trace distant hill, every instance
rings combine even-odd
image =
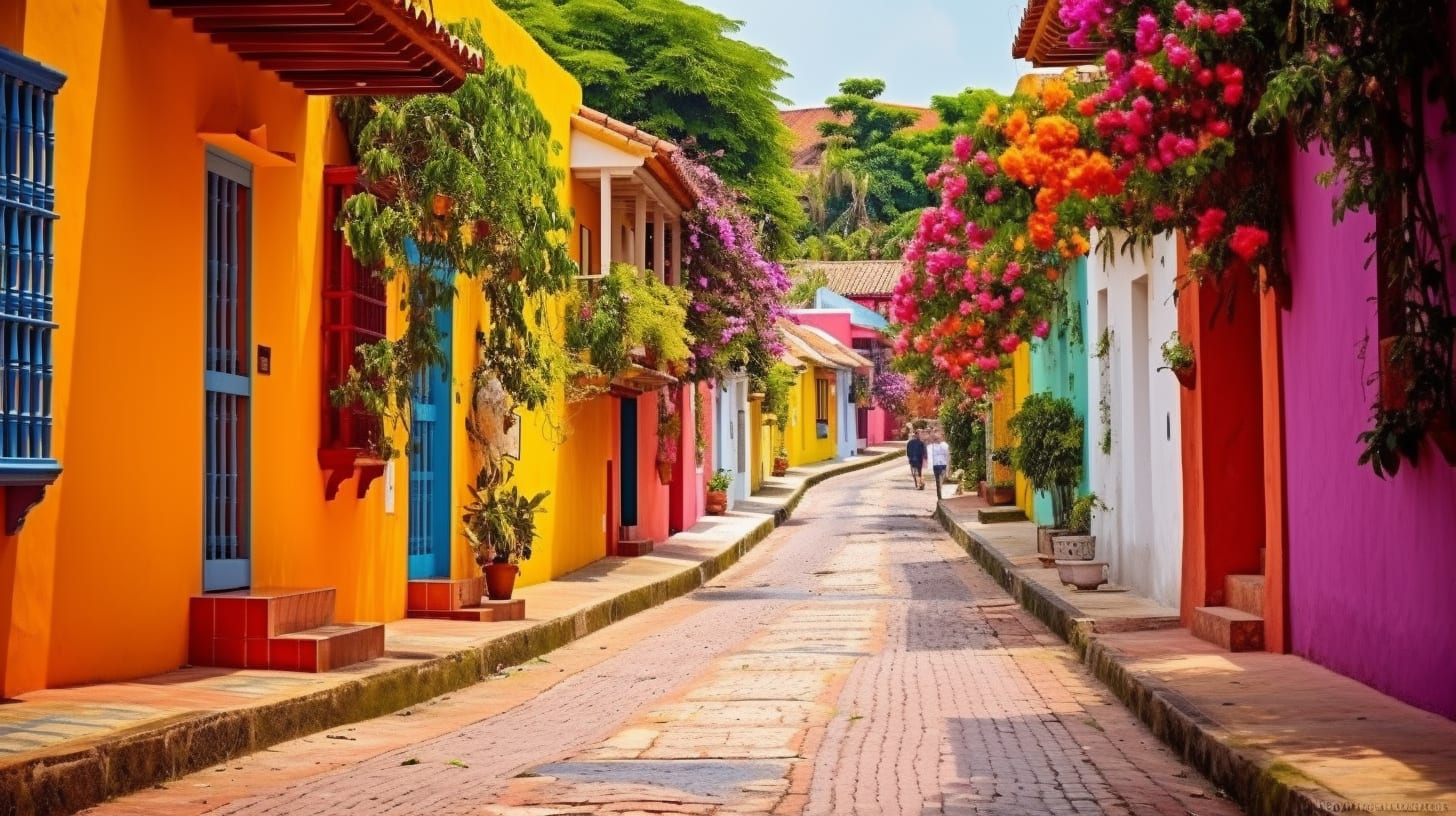
[[[816,168],[821,162],[826,145],[817,128],[821,122],[844,122],[846,117],[838,116],[827,106],[786,110],[779,111],[780,119],[792,133],[791,154],[794,169],[802,171]],[[941,124],[939,114],[931,108],[904,105],[889,105],[896,108],[917,112],[920,118],[909,127],[910,131],[930,131]]]

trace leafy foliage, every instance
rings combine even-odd
[[[362,349],[363,368],[351,369],[348,381],[333,395],[337,402],[358,404],[404,428],[419,377],[431,367],[444,365],[443,338],[434,318],[455,299],[457,275],[475,281],[491,317],[480,339],[483,373],[496,377],[514,403],[530,408],[545,405],[558,371],[555,347],[539,333],[547,316],[547,295],[563,291],[577,271],[564,246],[570,221],[555,192],[564,172],[550,162],[561,146],[551,140],[550,126],[526,90],[520,70],[495,61],[480,34],[478,20],[457,29],[458,35],[486,56],[484,73],[471,75],[455,93],[344,101],[339,111],[356,137],[361,175],[367,189],[346,201],[342,223],[346,240],[358,260],[386,280],[399,280],[405,320],[402,336]],[[378,440],[381,454],[395,452],[387,438]]]
[[[469,488],[471,497],[463,511],[464,534],[473,548],[477,564],[482,567],[490,563],[514,563],[531,557],[536,533],[536,516],[544,511],[543,502],[550,495],[547,490],[530,497],[520,493],[514,484],[509,484],[513,469],[508,466],[488,467],[482,470],[475,485]]]
[[[589,366],[608,380],[631,366],[633,350],[642,349],[648,358],[664,370],[684,367],[691,356],[689,345],[693,339],[685,326],[688,295],[684,290],[663,284],[654,277],[626,264],[614,264],[608,275],[598,281],[583,281],[567,298],[565,345],[569,352],[590,352]]]
[[[1050,493],[1056,526],[1066,526],[1072,505],[1073,495],[1082,478],[1084,423],[1069,400],[1044,393],[1034,393],[1027,397],[1008,424],[1018,440],[1012,456],[1014,467],[1024,475],[1038,492]]]
[[[498,0],[497,5],[522,25],[583,87],[585,103],[645,130],[692,147],[731,186],[743,192],[756,221],[760,222],[771,257],[788,246],[803,214],[794,197],[797,187],[789,162],[786,132],[775,107],[786,101],[774,91],[776,83],[787,76],[784,61],[767,51],[732,37],[742,26],[733,20],[682,0]]]
[[[983,411],[980,405],[969,400],[953,401],[947,400],[941,406],[939,416],[951,454],[950,469],[962,471],[962,484],[972,484],[986,479],[986,430]]]
[[[768,370],[762,381],[761,389],[765,395],[763,408],[765,412],[774,415],[776,425],[781,433],[786,428],[791,408],[791,394],[799,379],[799,372],[786,363],[776,362]]]

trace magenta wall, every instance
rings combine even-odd
[[[1293,282],[1292,309],[1282,315],[1289,552],[1289,618],[1294,652],[1424,709],[1456,719],[1456,636],[1451,635],[1456,603],[1456,474],[1428,444],[1418,470],[1403,466],[1397,479],[1382,481],[1356,462],[1361,449],[1356,436],[1367,427],[1375,387],[1364,383],[1376,371],[1374,271],[1363,268],[1372,248],[1365,242],[1374,218],[1352,214],[1339,226],[1331,226],[1331,191],[1316,184],[1315,175],[1329,165],[1325,157],[1301,152],[1293,158],[1291,216],[1286,244]],[[1435,188],[1456,188],[1456,175],[1443,173]],[[1364,361],[1358,354],[1367,336],[1372,339]]]

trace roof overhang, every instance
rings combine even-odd
[[[611,382],[611,390],[618,395],[633,396],[677,384],[679,380],[671,375],[636,363],[630,363],[628,368],[617,374]]]
[[[310,94],[382,96],[450,92],[462,85],[467,74],[483,71],[483,59],[410,0],[149,0],[152,8],[170,11],[174,16],[191,20],[193,29],[263,69],[274,71],[282,80]]]
[[[1067,43],[1067,30],[1059,18],[1060,0],[1029,0],[1012,45],[1012,57],[1028,60],[1037,67],[1072,67],[1094,64],[1107,50],[1091,45],[1075,49]]]
[[[637,175],[650,183],[665,201],[671,200],[680,209],[692,209],[696,204],[697,196],[676,168],[672,158],[678,148],[669,141],[652,135],[583,106],[571,119],[572,135],[572,171],[584,178],[590,178],[589,172],[605,169],[614,171],[643,170]]]

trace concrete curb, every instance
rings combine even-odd
[[[1089,670],[1117,696],[1161,740],[1253,816],[1318,816],[1329,813],[1328,803],[1344,800],[1287,764],[1278,762],[1264,752],[1235,745],[1235,741],[1204,713],[1167,684],[1129,668],[1126,656],[1097,637],[1092,619],[1081,616],[1080,611],[1035,582],[1026,579],[1010,560],[981,536],[960,526],[940,505],[936,514],[944,528],[1016,601],[1069,643]]]
[[[692,591],[726,570],[789,518],[808,489],[828,479],[885,463],[905,454],[897,450],[813,474],[798,486],[783,506],[719,554],[668,577],[602,601],[568,616],[560,617],[448,655],[367,675],[328,689],[264,705],[207,713],[189,714],[44,750],[0,768],[0,816],[68,816],[93,805],[290,740],[401,710],[433,698],[481,682],[502,667],[519,665],[640,612]]]

